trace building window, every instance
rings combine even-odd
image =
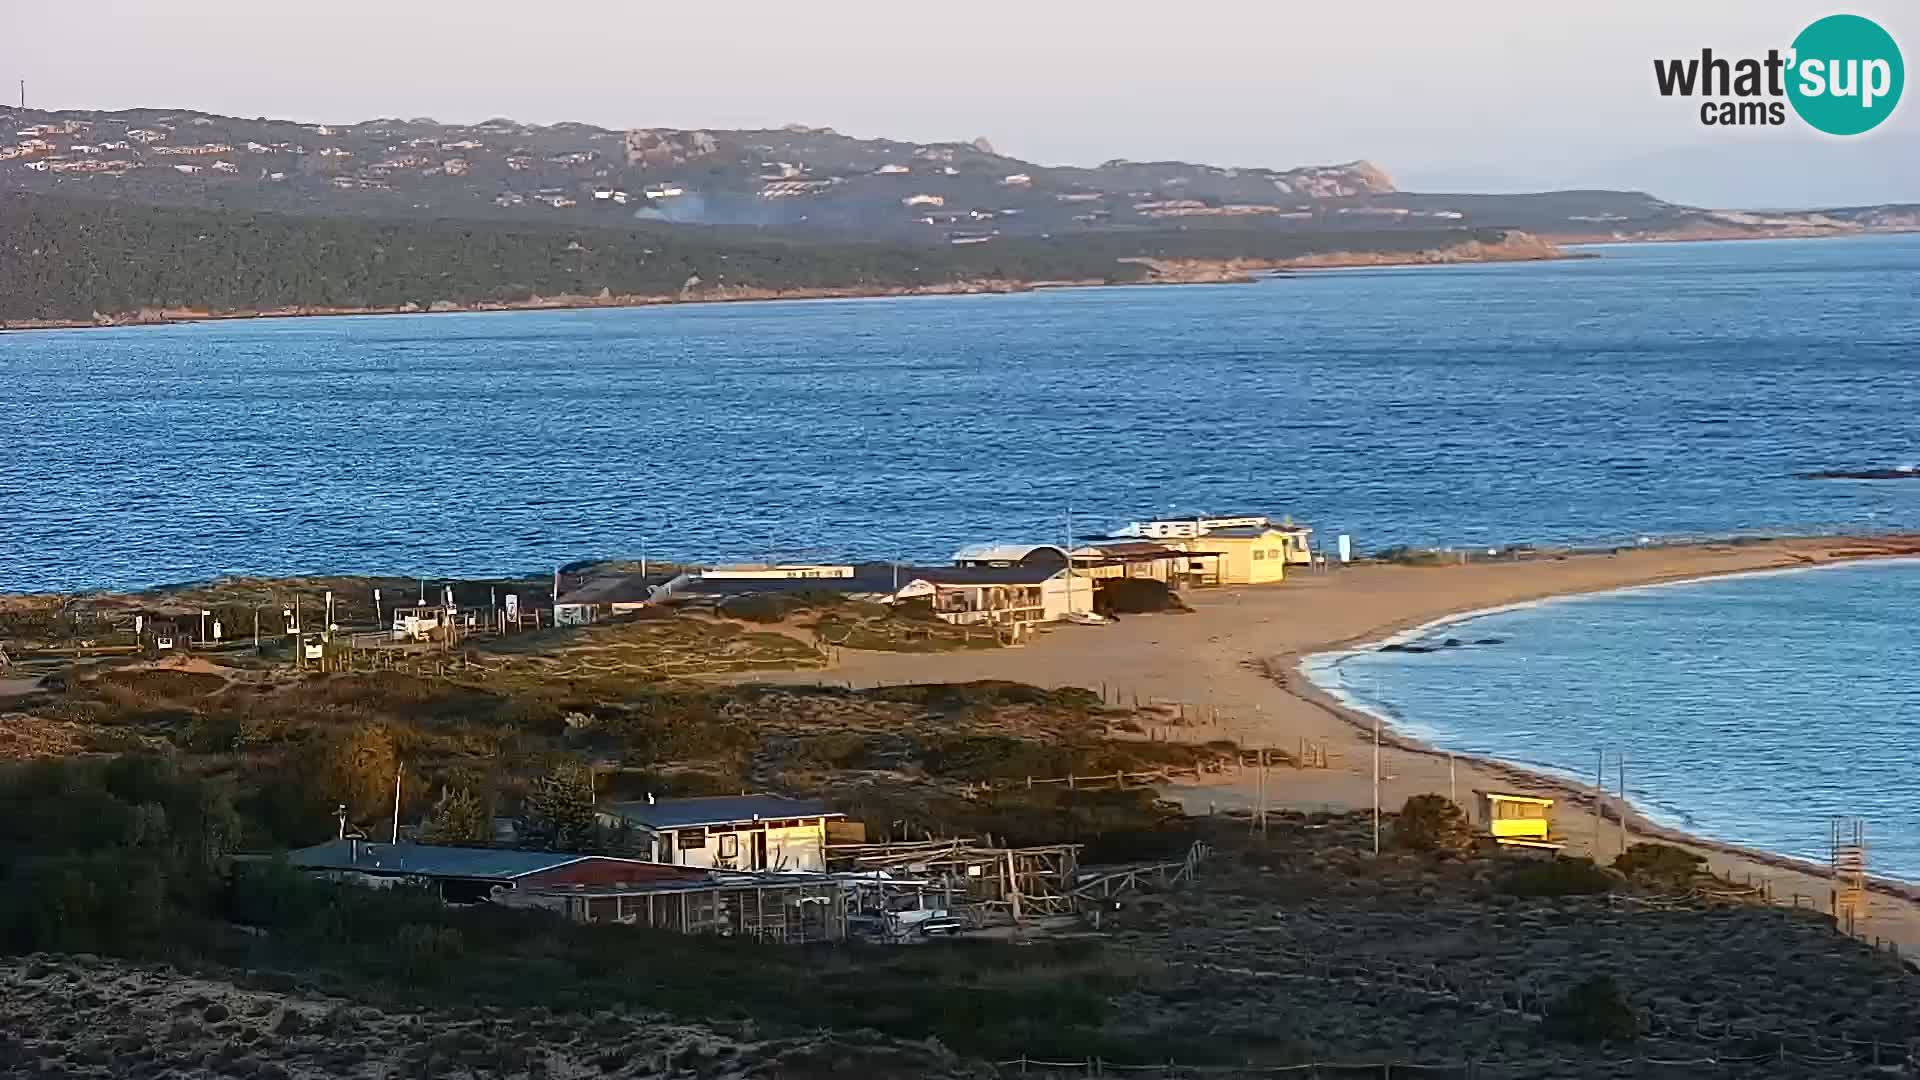
[[[736,858],[738,854],[738,835],[733,833],[719,835],[718,855],[722,858]]]
[[[1262,560],[1266,557],[1266,553],[1264,549],[1253,549],[1252,554],[1252,558],[1256,561]]]

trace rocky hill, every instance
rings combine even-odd
[[[892,242],[970,244],[1008,237],[1174,228],[1317,232],[1476,227],[1518,228],[1546,235],[1609,238],[1857,230],[1913,218],[1913,208],[1876,208],[1884,213],[1761,221],[1680,206],[1638,192],[1582,191],[1519,195],[1401,193],[1384,170],[1366,161],[1279,170],[1116,160],[1092,168],[1044,166],[998,153],[988,141],[928,143],[856,138],[804,125],[768,130],[614,130],[571,122],[542,127],[503,119],[464,125],[392,118],[336,126],[153,109],[95,112],[0,109],[0,189],[200,208],[421,219],[470,218],[623,225],[637,221],[758,226]]]

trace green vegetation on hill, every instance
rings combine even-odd
[[[978,245],[920,247],[813,241],[754,230],[656,224],[617,228],[445,221],[407,222],[139,206],[14,193],[0,197],[0,320],[91,320],[168,307],[227,314],[305,308],[386,308],[525,303],[536,297],[714,297],[771,292],[875,292],[952,287],[975,282],[1135,282],[1152,272],[1130,258],[1275,260],[1338,251],[1411,252],[1501,239],[1499,230],[1449,229],[1300,234],[1213,229],[1025,239],[1005,238]]]

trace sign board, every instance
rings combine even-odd
[[[509,620],[517,620],[519,612],[517,594],[508,594],[505,598],[505,611],[506,615]]]
[[[1352,559],[1352,542],[1349,534],[1340,534],[1338,538],[1338,547],[1340,562],[1349,563]]]
[[[134,619],[134,631],[137,637],[144,632],[145,626],[145,619],[144,615],[136,615]]]
[[[217,642],[223,640],[223,623],[219,620],[215,620],[212,624],[212,639]]]

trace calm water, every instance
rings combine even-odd
[[[1439,646],[1449,637],[1466,644],[1422,654],[1385,652],[1329,654],[1309,662],[1315,678],[1439,747],[1542,766],[1592,783],[1600,750],[1609,751],[1608,787],[1618,791],[1612,754],[1627,754],[1627,788],[1636,805],[1664,822],[1712,837],[1826,862],[1829,818],[1847,815],[1867,819],[1871,871],[1920,882],[1920,682],[1913,659],[1920,651],[1920,561],[1905,561],[1749,576],[1564,599],[1469,618],[1404,635],[1412,643]],[[1575,833],[1590,828],[1591,816],[1559,823]]]
[[[138,585],[238,571],[378,570],[433,575],[531,568],[601,554],[942,556],[963,540],[1058,538],[1069,503],[1083,531],[1174,506],[1286,511],[1362,545],[1618,540],[1650,535],[1920,526],[1920,484],[1795,482],[1796,469],[1920,462],[1913,435],[1920,410],[1920,237],[1610,248],[1589,262],[1326,273],[1237,286],[1060,291],[1017,296],[681,307],[643,310],[320,319],[0,335],[0,591]]]

